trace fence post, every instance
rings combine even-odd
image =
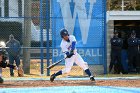
[[[24,18],[25,16],[24,21],[24,36],[23,43],[23,47],[30,47],[31,43],[31,0],[28,0],[24,2]],[[26,74],[30,74],[30,48],[29,50],[25,49],[23,49],[23,65],[24,73]]]
[[[104,6],[104,74],[107,74],[107,36],[106,38],[107,33],[106,24],[107,26],[106,19],[106,0],[103,0]]]
[[[46,40],[47,42],[46,43],[47,47],[46,48],[47,58],[46,56],[47,60],[47,66],[51,65],[50,64],[50,60],[49,62],[50,58],[49,47],[49,36],[50,22],[50,3],[51,1],[50,0],[46,0],[46,28],[47,34],[46,32],[47,35]],[[47,70],[47,76],[51,75],[50,74],[50,70],[48,68]]]
[[[40,68],[41,66],[40,71],[41,69],[41,75],[45,74],[44,73],[44,69],[43,71],[44,67],[43,60],[44,59],[43,52],[43,13],[42,4],[43,6],[42,2],[43,4],[42,0],[40,0],[40,45],[41,49],[40,47],[41,54],[40,55],[41,61],[40,66],[41,64]]]

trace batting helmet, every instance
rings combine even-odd
[[[60,32],[61,37],[63,38],[65,36],[69,36],[68,31],[66,29],[62,29]]]

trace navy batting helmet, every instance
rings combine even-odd
[[[61,37],[63,38],[65,36],[69,36],[68,31],[66,29],[62,29],[60,32]]]

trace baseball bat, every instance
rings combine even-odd
[[[67,58],[64,58],[54,63],[47,67],[47,69],[50,69],[54,67],[60,63],[65,59]]]

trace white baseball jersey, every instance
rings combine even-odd
[[[63,39],[62,40],[60,47],[61,47],[63,53],[70,52],[72,46],[72,42],[76,42],[75,36],[71,35],[69,37],[70,42],[68,42]],[[76,51],[76,47],[75,50],[73,51]]]
[[[82,58],[77,52],[76,47],[74,50],[74,55],[70,58],[66,58],[65,61],[65,67],[62,71],[63,75],[65,73],[69,73],[71,69],[72,65],[73,67],[74,62],[79,66],[85,70],[88,69],[87,63],[85,62],[84,61]],[[71,35],[69,37],[70,42],[68,42],[63,39],[62,40],[60,47],[61,47],[63,53],[70,52],[72,46],[72,42],[76,42],[75,36]]]

